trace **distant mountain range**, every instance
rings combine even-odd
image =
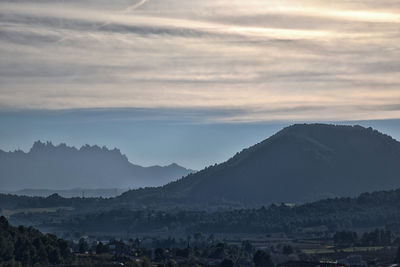
[[[110,150],[105,147],[93,146],[86,145],[79,149],[62,144],[56,146],[49,142],[45,143],[36,141],[30,151],[26,153],[20,150],[12,152],[0,151],[0,188],[3,190],[18,190],[27,188],[34,189],[43,189],[62,190],[76,188],[94,189],[105,188],[134,188],[155,186],[159,186],[175,180],[195,171],[187,169],[176,164],[172,164],[167,166],[158,166],[144,167],[130,163],[125,155],[122,155],[118,149],[114,149]]]
[[[258,206],[271,203],[290,202],[301,203],[330,197],[343,196],[354,196],[364,192],[400,188],[400,143],[389,136],[372,129],[359,126],[343,126],[320,124],[299,124],[285,128],[269,138],[257,144],[242,151],[224,163],[212,166],[162,187],[128,191],[115,200],[120,202],[150,205],[156,203],[163,203],[163,205],[180,205],[185,204],[193,206],[233,205]]]
[[[4,190],[23,184],[25,188],[114,188],[154,186],[169,182],[163,186],[132,190],[101,204],[106,206],[125,207],[129,206],[163,208],[182,206],[192,208],[237,207],[257,207],[274,203],[302,203],[332,197],[355,196],[361,193],[400,188],[400,143],[389,136],[372,129],[359,126],[345,126],[321,124],[299,124],[285,128],[269,138],[238,153],[224,163],[208,167],[195,173],[174,164],[166,167],[150,167],[146,168],[131,164],[117,149],[110,150],[96,146],[85,146],[79,149],[68,147],[64,145],[55,146],[50,143],[36,142],[30,152],[0,152],[0,187]],[[183,177],[176,181],[171,181],[179,177]]]
[[[38,197],[47,197],[56,194],[64,198],[83,197],[97,198],[98,197],[108,198],[115,197],[129,190],[128,188],[123,189],[119,188],[101,188],[97,189],[79,188],[75,188],[71,189],[60,190],[52,189],[26,189],[18,190],[14,191],[0,190],[0,194],[10,194],[19,196]]]

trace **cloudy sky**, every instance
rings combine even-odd
[[[249,0],[243,1],[205,0],[0,0],[0,121],[4,126],[15,125],[14,131],[2,129],[3,147],[12,148],[19,142],[15,134],[30,113],[39,114],[34,119],[39,122],[54,112],[71,112],[75,114],[95,114],[109,111],[113,120],[125,120],[162,122],[157,129],[166,129],[165,123],[176,120],[191,124],[273,124],[279,122],[372,120],[400,118],[400,6],[398,0]],[[49,134],[31,134],[27,140],[47,138],[78,143],[88,140],[72,139],[69,131],[53,135]],[[193,159],[188,167],[198,167],[202,165]],[[259,138],[267,133],[248,130]],[[152,123],[148,122],[134,129],[145,129]],[[112,138],[98,140],[112,145]],[[36,132],[23,127],[25,134]],[[200,161],[213,161],[205,156]],[[139,158],[139,154],[131,153],[134,158]],[[181,155],[182,161],[189,157]],[[118,145],[127,146],[127,141]],[[62,115],[59,122],[66,118]]]

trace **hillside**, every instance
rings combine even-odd
[[[84,146],[79,149],[61,144],[55,147],[51,142],[43,143],[39,141],[34,143],[33,147],[26,153],[22,151],[6,152],[0,150],[0,187],[3,190],[17,190],[26,188],[35,189],[60,189],[85,188],[89,189],[110,188],[134,188],[150,186],[159,186],[165,184],[193,172],[176,164],[162,167],[158,166],[144,167],[130,163],[125,155],[122,155],[118,149],[110,150],[104,147],[94,146]]]
[[[67,242],[50,234],[44,235],[32,227],[26,228],[22,226],[14,227],[9,224],[5,217],[1,216],[0,219],[0,262],[5,265],[0,266],[34,266],[53,265],[71,263],[73,256],[69,250]]]
[[[59,231],[75,229],[89,233],[97,232],[102,233],[121,231],[135,233],[148,233],[168,230],[168,234],[175,233],[194,233],[198,232],[207,233],[273,233],[277,232],[296,233],[304,233],[304,229],[312,229],[320,231],[334,231],[346,229],[386,228],[398,233],[400,232],[400,208],[399,204],[400,198],[400,189],[395,190],[364,193],[354,198],[341,198],[327,199],[296,206],[289,206],[284,204],[267,206],[256,209],[239,209],[208,212],[199,210],[170,210],[169,212],[151,209],[139,210],[116,209],[108,211],[92,212],[69,218],[63,223],[50,225]],[[22,223],[30,223],[33,216],[20,213],[11,218],[15,221]],[[45,223],[37,226],[46,227],[46,215],[37,215],[36,221]]]
[[[150,209],[130,209],[120,206],[110,209],[96,209],[95,199],[85,199],[85,203],[81,201],[74,213],[64,210],[53,213],[40,212],[32,213],[21,212],[10,215],[10,222],[14,224],[33,225],[43,231],[50,231],[56,233],[74,232],[78,231],[91,235],[107,235],[112,234],[125,236],[127,232],[134,234],[151,234],[184,235],[188,233],[254,233],[258,234],[275,233],[282,233],[307,235],[307,229],[318,232],[333,232],[344,229],[349,230],[383,228],[390,230],[394,233],[400,233],[400,189],[368,193],[364,193],[354,198],[335,198],[294,206],[282,204],[277,205],[273,204],[268,206],[255,209],[216,210],[212,211],[179,209],[164,210]],[[16,197],[15,201],[30,203],[36,203],[37,207],[52,203],[59,206],[68,204],[75,205],[71,201],[54,196],[50,199]],[[83,206],[92,208],[82,212]]]
[[[269,138],[249,148],[245,149],[224,163],[209,167],[201,171],[159,188],[143,190],[133,190],[125,193],[117,199],[127,202],[152,205],[158,202],[165,204],[175,205],[185,203],[191,205],[231,205],[258,206],[271,203],[290,202],[304,202],[316,200],[328,197],[343,196],[354,196],[364,192],[392,189],[400,187],[400,143],[390,137],[370,128],[364,128],[360,126],[343,126],[320,124],[300,124],[285,128]]]

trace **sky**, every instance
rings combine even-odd
[[[10,150],[20,147],[27,150],[35,139],[81,145],[86,143],[120,147],[132,161],[145,165],[177,163],[198,169],[206,165],[221,161],[237,150],[267,137],[284,126],[295,122],[334,121],[358,121],[375,126],[397,138],[400,113],[400,6],[397,0],[292,0],[250,0],[244,1],[206,0],[0,0],[0,149]]]

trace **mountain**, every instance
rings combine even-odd
[[[215,165],[159,188],[127,191],[117,199],[132,203],[149,204],[160,203],[174,205],[186,203],[192,205],[234,205],[257,206],[273,203],[288,202],[302,203],[328,197],[343,196],[354,196],[360,193],[378,190],[394,189],[400,187],[400,143],[388,136],[370,128],[364,128],[360,126],[345,126],[321,124],[297,124],[286,128],[267,139],[242,151],[224,163]]]
[[[56,146],[49,142],[44,143],[36,141],[30,151],[26,153],[22,151],[6,152],[0,150],[0,187],[3,190],[17,190],[25,188],[36,189],[60,189],[83,188],[89,189],[110,188],[134,188],[152,186],[159,186],[167,183],[193,172],[192,170],[186,169],[176,164],[172,164],[164,167],[159,166],[143,167],[130,163],[125,155],[122,155],[118,149],[110,150],[104,147],[84,145],[79,149],[62,144]]]
[[[25,189],[14,191],[0,191],[1,194],[10,194],[20,196],[30,196],[34,197],[37,196],[42,197],[46,197],[50,196],[54,194],[58,194],[60,196],[65,198],[82,197],[98,198],[99,197],[108,198],[115,197],[129,190],[130,189],[108,188],[99,189],[77,188],[60,190],[50,189]]]

